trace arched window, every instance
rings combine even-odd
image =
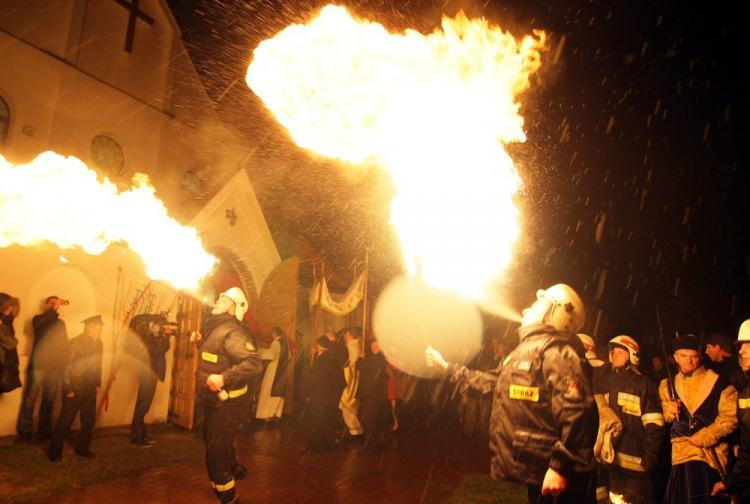
[[[5,146],[10,126],[10,108],[5,100],[0,96],[0,149],[3,149]]]

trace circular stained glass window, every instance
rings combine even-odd
[[[107,135],[102,134],[94,137],[91,143],[91,156],[96,168],[105,173],[113,175],[121,175],[124,171],[125,166],[124,154],[122,148],[117,141]]]

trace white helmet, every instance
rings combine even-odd
[[[545,299],[553,305],[545,318],[545,322],[561,332],[565,332],[572,335],[578,332],[583,326],[585,319],[585,308],[583,302],[575,291],[569,286],[565,284],[556,284],[545,290],[541,290],[537,291],[537,299]]]
[[[582,333],[578,333],[577,336],[583,345],[585,352],[585,357],[593,367],[598,367],[604,364],[604,362],[598,358],[598,356],[595,351],[595,345],[594,341],[592,337],[586,334]]]
[[[632,365],[638,366],[640,361],[640,347],[636,341],[632,337],[625,335],[619,335],[609,340],[610,354],[609,360],[611,363],[611,350],[613,346],[617,346],[628,351],[629,355],[629,359]]]
[[[740,327],[738,335],[738,342],[742,343],[743,342],[750,342],[750,319],[743,321]]]
[[[220,294],[220,297],[226,297],[233,301],[235,305],[235,316],[238,321],[242,321],[248,309],[248,302],[242,290],[237,287],[232,287]]]

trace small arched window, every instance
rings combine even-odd
[[[5,147],[7,139],[10,126],[10,108],[6,101],[0,96],[0,151]]]

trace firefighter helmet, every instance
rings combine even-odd
[[[248,309],[248,302],[242,290],[237,287],[232,287],[220,294],[219,298],[226,297],[235,303],[235,317],[241,322],[244,318],[245,314]]]
[[[640,347],[636,341],[632,337],[625,335],[619,335],[609,340],[610,354],[609,359],[611,363],[611,351],[612,347],[619,347],[625,349],[629,354],[629,359],[632,365],[638,366],[640,361]]]
[[[585,308],[583,302],[575,291],[569,286],[565,284],[556,284],[545,290],[541,290],[537,291],[537,299],[545,299],[552,305],[545,318],[545,322],[561,332],[565,332],[571,335],[577,333],[583,326],[585,319]]]
[[[743,321],[740,327],[738,335],[738,342],[742,343],[746,342],[750,342],[750,319]]]

